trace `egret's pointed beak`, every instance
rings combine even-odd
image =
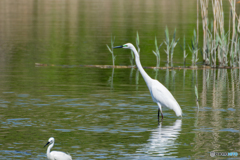
[[[45,146],[43,147],[45,147],[51,142],[47,142]]]
[[[112,48],[115,48],[113,49],[118,48],[123,48],[123,46],[117,46]]]

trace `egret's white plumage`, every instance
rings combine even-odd
[[[47,155],[48,160],[72,160],[72,157],[70,155],[60,151],[52,151],[50,152],[51,149],[54,145],[54,141],[55,141],[53,137],[49,138],[49,139],[47,143],[44,147],[48,145],[49,144],[50,144],[48,148],[46,153]]]
[[[135,56],[135,61],[138,68],[147,85],[151,95],[154,102],[156,102],[159,108],[158,109],[158,121],[159,119],[159,111],[161,111],[162,118],[163,120],[162,107],[163,106],[164,106],[174,110],[177,116],[182,116],[182,111],[178,103],[168,89],[158,81],[154,79],[153,79],[146,73],[141,64],[140,61],[139,55],[136,49],[131,43],[128,43],[121,46],[113,47],[116,48],[120,48],[131,49],[133,52]]]

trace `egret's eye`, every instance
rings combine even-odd
[[[127,47],[127,45],[123,45],[123,47]]]

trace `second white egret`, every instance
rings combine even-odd
[[[54,141],[55,141],[53,137],[50,137],[48,141],[44,147],[48,145],[49,145],[48,149],[47,150],[47,156],[48,160],[72,160],[72,157],[70,155],[60,151],[52,151],[50,152],[51,149],[54,145]]]
[[[141,64],[140,61],[139,55],[136,49],[131,43],[128,43],[121,46],[117,46],[113,48],[120,48],[131,49],[133,52],[135,56],[135,61],[138,68],[140,72],[146,83],[152,97],[153,101],[157,103],[158,107],[158,123],[159,121],[159,113],[161,112],[162,119],[163,119],[162,106],[164,106],[174,110],[177,116],[182,116],[182,111],[178,103],[168,89],[157,80],[153,79],[146,73]]]

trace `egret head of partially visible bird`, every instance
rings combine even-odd
[[[131,43],[126,43],[126,44],[119,46],[113,47],[115,48],[119,48],[130,49],[134,47]]]
[[[45,145],[44,147],[45,147],[50,144],[54,143],[54,137],[50,137],[48,141]]]

